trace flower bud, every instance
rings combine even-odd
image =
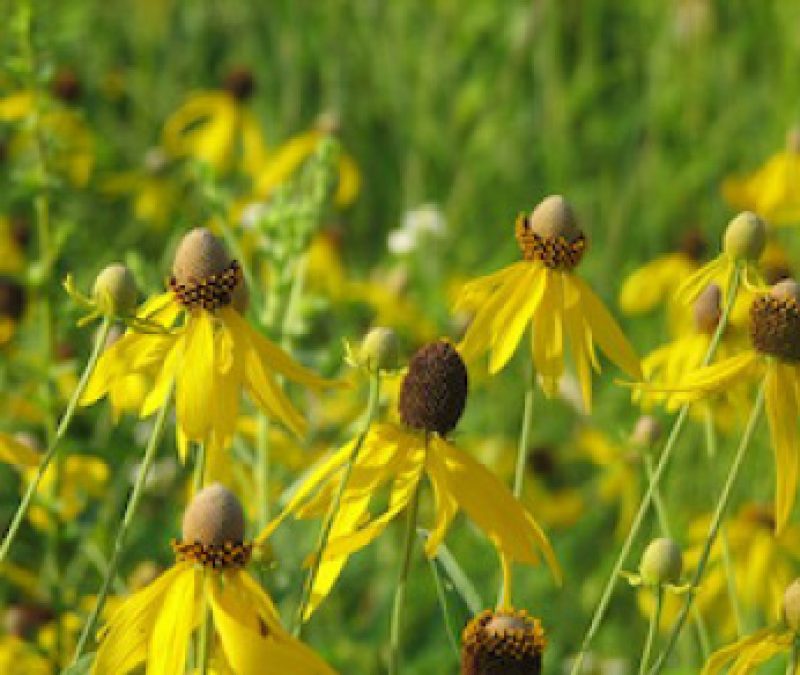
[[[716,284],[712,283],[705,288],[696,299],[693,306],[693,314],[696,330],[701,333],[713,334],[717,328],[721,315],[722,293],[721,288]]]
[[[631,435],[631,442],[635,445],[644,448],[651,448],[660,440],[663,430],[660,422],[654,417],[650,415],[643,415],[637,421]]]
[[[783,598],[783,616],[785,621],[789,628],[796,632],[800,632],[800,579],[795,579],[785,590]]]
[[[749,211],[743,211],[730,221],[725,231],[723,241],[723,251],[737,259],[756,261],[761,255],[766,243],[766,224],[759,216]]]
[[[118,263],[105,267],[98,275],[95,280],[92,293],[95,301],[105,309],[119,316],[124,316],[132,314],[136,307],[138,296],[138,291],[134,277],[127,267]]]
[[[361,343],[358,356],[358,363],[371,371],[380,370],[389,370],[397,368],[399,357],[399,348],[397,334],[391,328],[377,327],[370,330]]]
[[[666,538],[659,538],[652,541],[645,550],[642,556],[639,570],[643,583],[647,585],[678,584],[682,570],[682,553],[679,547],[673,540]]]

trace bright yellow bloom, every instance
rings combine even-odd
[[[298,435],[303,435],[307,424],[278,385],[274,372],[296,382],[317,388],[332,384],[298,364],[280,348],[254,330],[240,314],[243,280],[237,263],[230,260],[219,242],[206,229],[197,229],[187,235],[179,248],[171,282],[172,290],[149,300],[139,313],[142,319],[165,328],[164,332],[143,333],[130,330],[103,353],[81,399],[81,405],[89,405],[120,387],[126,388],[132,375],[143,374],[154,383],[139,409],[142,417],[150,416],[163,405],[174,387],[179,448],[184,456],[188,441],[208,443],[212,450],[227,447],[236,431],[241,391],[246,390],[252,400],[267,414],[283,423]],[[193,275],[184,269],[187,259],[190,268],[197,263],[206,267]]]
[[[284,183],[296,172],[303,162],[314,154],[320,143],[327,136],[323,129],[312,129],[291,138],[269,154],[263,165],[254,178],[256,194],[266,199],[276,187]],[[349,155],[342,153],[338,162],[338,182],[334,201],[340,207],[348,206],[354,202],[360,189],[361,179],[359,170],[354,160]]]
[[[177,558],[176,564],[150,584],[127,599],[114,611],[103,632],[91,675],[125,675],[146,662],[148,675],[174,675],[185,672],[191,636],[199,628],[208,607],[217,641],[210,640],[213,669],[220,673],[235,675],[331,675],[335,672],[308,648],[289,634],[281,625],[279,615],[270,598],[244,568],[249,561],[253,546],[243,542],[244,520],[238,500],[218,483],[198,493],[185,512],[183,524],[183,540],[172,544]]]
[[[177,158],[191,157],[207,163],[219,172],[226,172],[239,167],[246,175],[257,176],[267,156],[266,147],[258,120],[244,103],[252,91],[252,76],[248,87],[244,79],[248,73],[236,71],[230,75],[225,90],[201,92],[191,95],[185,103],[168,118],[163,129],[163,146],[170,155]]]
[[[776,464],[776,532],[781,532],[785,527],[795,502],[800,468],[800,440],[798,436],[797,421],[800,410],[800,293],[800,286],[794,280],[785,280],[772,287],[769,293],[758,295],[751,305],[751,336],[752,348],[740,354],[687,374],[668,388],[654,386],[649,389],[668,389],[676,404],[693,402],[724,391],[743,381],[758,379],[764,381],[766,409]],[[645,384],[642,389],[649,390]]]
[[[39,106],[46,106],[39,123],[43,131],[57,140],[56,148],[50,159],[51,168],[57,173],[66,176],[71,183],[78,187],[86,187],[94,164],[94,139],[81,117],[72,110],[56,101],[49,99],[38,103]],[[0,122],[21,123],[30,118],[37,108],[37,103],[34,94],[30,92],[20,92],[0,99]],[[32,130],[22,127],[11,137],[10,153],[13,158],[30,156],[34,151],[36,140]]]
[[[372,542],[408,505],[424,475],[428,477],[433,489],[435,518],[424,550],[429,557],[434,556],[458,510],[463,510],[488,537],[505,561],[538,564],[540,552],[557,578],[561,573],[549,542],[534,519],[513,497],[508,489],[482,465],[438,435],[432,434],[427,445],[423,436],[390,424],[384,424],[372,428],[356,460],[342,497],[341,507],[334,520],[328,545],[321,554],[322,560],[305,618],[313,612],[330,592],[349,556]],[[312,469],[281,513],[257,539],[263,542],[289,514],[301,518],[313,518],[327,513],[346,465],[353,452],[356,441],[352,441]],[[389,508],[379,516],[370,516],[370,505],[380,488],[390,482]]]
[[[555,395],[564,369],[565,344],[568,337],[586,409],[591,410],[591,371],[600,369],[595,350],[595,342],[606,355],[629,375],[640,379],[641,371],[638,358],[617,324],[594,292],[572,271],[583,255],[587,240],[576,224],[572,209],[562,197],[552,196],[543,201],[530,216],[521,215],[516,221],[516,235],[525,259],[495,273],[468,283],[461,291],[455,310],[471,310],[476,313],[460,347],[465,359],[470,360],[488,351],[490,373],[495,374],[504,367],[515,351],[527,327],[531,323],[533,361],[544,391],[549,396]]]
[[[722,193],[727,202],[735,209],[753,211],[775,225],[795,224],[800,221],[800,152],[798,152],[798,134],[796,130],[789,134],[786,150],[774,154],[759,168],[750,174],[738,177],[729,177],[722,183]]]

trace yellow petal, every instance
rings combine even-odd
[[[298,436],[304,436],[306,429],[306,422],[275,381],[272,375],[265,370],[264,365],[256,351],[252,347],[245,353],[245,374],[248,390],[256,404],[270,416],[279,420]]]
[[[702,670],[701,675],[716,675],[722,671],[724,667],[736,659],[742,654],[758,645],[772,634],[772,629],[765,628],[743,638],[732,644],[718,650],[712,654]]]
[[[547,269],[544,273],[545,285],[543,295],[533,319],[533,329],[532,338],[534,366],[541,378],[542,387],[548,398],[557,394],[559,380],[563,373],[564,365],[563,338],[564,300],[562,279],[563,273]]]
[[[175,675],[184,672],[191,634],[198,622],[199,615],[198,608],[199,572],[192,567],[187,567],[174,578],[171,587],[165,595],[152,632],[152,636],[148,650],[147,675]]]
[[[213,320],[207,312],[201,311],[187,323],[184,340],[185,344],[181,361],[178,367],[176,386],[176,411],[178,424],[183,428],[188,438],[198,442],[206,440],[210,427],[210,421],[215,400],[214,363],[214,335]]]
[[[619,367],[631,377],[638,379],[643,379],[639,358],[620,328],[598,297],[594,293],[582,280],[574,276],[570,276],[564,283],[574,285],[579,292],[581,305],[593,338],[598,344],[603,352]]]
[[[100,643],[92,671],[93,675],[124,675],[146,660],[152,631],[162,606],[163,600],[177,578],[186,573],[188,568],[184,565],[176,565],[147,586],[124,601],[112,614],[106,627],[100,631]]]
[[[691,304],[710,283],[718,280],[722,277],[727,278],[733,263],[729,257],[723,253],[699,269],[684,280],[675,291],[675,297],[677,301],[683,304]]]

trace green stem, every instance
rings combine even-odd
[[[31,482],[29,483],[0,547],[0,565],[4,562],[23,520],[27,513],[41,481],[47,469],[57,452],[60,443],[65,435],[78,407],[78,403],[86,388],[105,344],[111,325],[111,319],[105,318],[102,323],[95,340],[94,346],[86,366],[68,404],[64,414]]]
[[[704,661],[710,656],[710,641],[707,627],[701,613],[697,607],[694,607],[692,616],[695,626],[701,651]],[[672,537],[669,522],[668,513],[663,500],[660,489],[656,487],[654,491],[653,499],[654,509],[656,513],[659,524],[659,528],[663,536],[670,538]],[[648,483],[652,485],[654,471],[652,457],[648,451],[645,451],[642,456]]]
[[[792,643],[790,654],[787,664],[786,675],[797,675],[800,664],[800,650],[798,647],[798,638],[795,636]]]
[[[737,637],[741,638],[745,633],[740,605],[738,599],[735,576],[727,534],[724,527],[720,533],[720,540],[723,564],[729,600],[734,617],[737,633]],[[717,438],[713,421],[713,415],[710,407],[708,407],[704,419],[704,425],[706,446],[709,459],[717,458]]]
[[[459,642],[456,637],[456,631],[452,625],[449,612],[449,608],[445,588],[438,569],[436,560],[432,558],[428,561],[430,567],[441,611],[442,611],[443,621],[449,644],[456,658],[460,656]]]
[[[113,551],[106,570],[103,581],[92,611],[84,626],[74,654],[73,664],[81,657],[92,634],[106,601],[117,572],[118,567],[127,539],[128,533],[139,505],[144,488],[166,426],[166,422],[171,405],[172,397],[171,392],[164,402],[156,418],[135,483],[116,537]]]
[[[298,638],[302,632],[302,628],[311,594],[318,575],[323,556],[331,534],[333,526],[340,509],[342,498],[353,469],[356,463],[371,426],[378,413],[380,400],[380,373],[377,369],[370,379],[370,389],[367,409],[365,415],[362,429],[347,463],[320,533],[313,562],[306,578],[296,616],[293,632]]]
[[[578,675],[581,671],[584,657],[604,618],[620,573],[643,523],[656,489],[659,485],[669,463],[688,416],[690,403],[682,406],[676,418],[653,473],[652,479],[642,499],[629,531],[611,571],[589,626],[570,670],[570,675]],[[727,301],[717,327],[701,365],[703,367],[709,364],[717,350],[728,322],[738,291],[741,274],[741,269],[737,266],[733,270],[730,281]]]
[[[529,448],[531,428],[532,430],[535,388],[535,379],[532,371],[527,379],[525,394],[522,425],[520,432],[513,485],[513,494],[518,499],[521,497],[524,484],[524,477]]]
[[[664,666],[678,638],[692,604],[695,592],[703,575],[714,543],[721,526],[739,470],[750,446],[750,442],[755,431],[759,419],[764,406],[765,384],[762,383],[749,419],[717,503],[701,554],[682,608],[671,629],[665,648],[650,671],[650,675],[656,675]]]
[[[208,601],[208,583],[210,582],[208,571],[203,569],[203,617],[200,629],[198,643],[198,654],[197,658],[198,666],[197,671],[199,675],[207,675],[209,670],[211,651],[211,636],[213,628],[213,620],[210,607]]]
[[[664,590],[660,585],[654,590],[655,600],[655,606],[650,618],[647,635],[643,649],[639,669],[639,675],[645,675],[652,650],[660,621],[662,611]]]
[[[403,616],[407,591],[407,584],[416,536],[416,525],[422,481],[421,476],[415,487],[413,495],[407,509],[406,529],[404,538],[402,564],[394,599],[390,630],[389,675],[398,675],[400,671],[400,662]],[[425,454],[427,455],[429,438],[426,433],[425,444]]]

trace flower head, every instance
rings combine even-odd
[[[529,323],[532,327],[532,348],[534,365],[546,395],[555,395],[564,370],[565,344],[568,337],[586,409],[591,409],[591,370],[600,370],[594,347],[596,343],[607,356],[629,374],[641,375],[638,358],[614,320],[594,293],[573,271],[585,253],[588,241],[577,223],[573,209],[563,197],[556,195],[546,198],[528,215],[518,216],[515,233],[524,260],[495,273],[466,284],[459,295],[455,309],[473,311],[474,317],[460,346],[460,351],[468,361],[487,351],[490,355],[489,370],[494,374],[505,366],[515,351]]]
[[[547,644],[544,630],[539,619],[531,617],[525,610],[502,609],[497,611],[486,610],[472,619],[462,632],[461,675],[539,675],[542,667],[542,656]]]
[[[217,641],[212,643],[212,657],[223,671],[244,675],[295,673],[299,675],[330,675],[334,672],[310,650],[286,632],[269,597],[244,569],[249,559],[252,546],[244,541],[244,516],[238,499],[221,484],[213,484],[197,493],[184,514],[182,541],[172,543],[178,560],[173,567],[147,586],[121,603],[111,616],[104,631],[92,671],[93,675],[126,675],[145,661],[149,672],[184,673],[191,635],[199,625],[207,605],[210,609]]]

